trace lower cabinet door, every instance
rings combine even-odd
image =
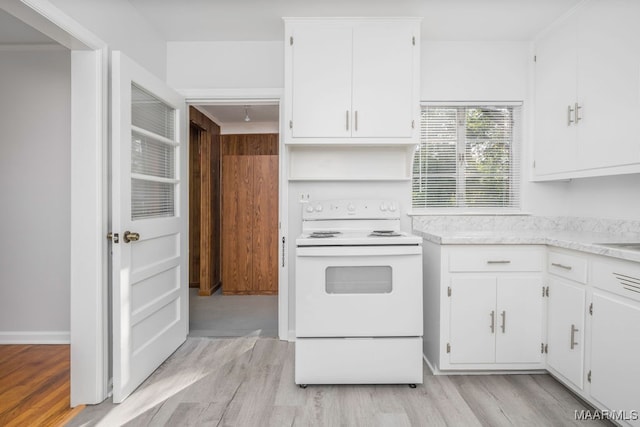
[[[549,283],[548,320],[548,349],[547,364],[556,371],[581,389],[583,388],[584,362],[584,330],[585,308],[585,288],[581,285],[567,282],[552,278]]]
[[[542,341],[542,322],[543,308],[542,281],[540,277],[498,277],[497,282],[496,327],[496,363],[540,363],[542,355],[540,349]]]
[[[593,310],[591,340],[591,395],[610,410],[626,414],[631,425],[640,426],[640,420],[633,418],[632,410],[640,411],[640,303],[618,297],[611,296],[596,291],[593,295]]]
[[[451,282],[450,315],[450,363],[495,363],[495,333],[497,325],[496,320],[496,278],[492,276],[486,277],[477,276],[475,277],[452,277]]]

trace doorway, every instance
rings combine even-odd
[[[278,278],[279,160],[279,106],[275,104],[234,104],[199,105],[190,107],[190,184],[189,188],[190,222],[189,230],[190,242],[190,336],[245,336],[252,335],[278,337]]]

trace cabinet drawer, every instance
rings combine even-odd
[[[591,284],[595,287],[609,291],[618,295],[630,298],[636,301],[640,301],[640,263],[603,259],[598,259],[593,262]]]
[[[567,254],[554,252],[549,252],[548,259],[548,272],[551,274],[569,279],[581,283],[585,284],[587,280],[587,259]]]
[[[499,271],[516,272],[531,272],[542,271],[543,265],[543,252],[541,248],[528,246],[468,246],[452,248],[449,254],[449,271],[454,272],[495,272]]]

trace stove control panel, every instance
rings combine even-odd
[[[335,200],[311,201],[306,204],[303,210],[303,220],[309,220],[349,219],[400,219],[400,207],[398,202],[393,200],[355,200]]]

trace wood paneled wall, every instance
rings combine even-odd
[[[220,181],[221,153],[220,127],[195,108],[191,106],[189,110],[191,127],[190,138],[190,224],[189,228],[190,244],[190,286],[199,287],[199,295],[203,296],[212,294],[221,282],[221,185]]]
[[[277,294],[278,280],[278,134],[251,134],[249,135],[222,135],[222,192],[223,196],[222,233],[222,286],[224,294]]]

